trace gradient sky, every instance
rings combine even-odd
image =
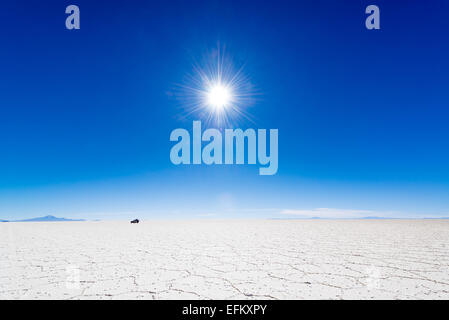
[[[0,15],[0,219],[16,219],[47,215],[93,219],[164,218],[250,218],[319,216],[328,217],[384,216],[397,217],[449,217],[449,25],[447,1],[353,1],[75,1],[14,1],[2,1]],[[171,130],[181,127],[190,130],[195,116],[180,120],[180,101],[174,97],[175,88],[192,70],[192,61],[197,61],[220,45],[236,64],[245,63],[244,73],[262,94],[249,110],[256,123],[240,123],[242,128],[279,128],[279,170],[275,176],[259,176],[257,166],[174,166],[169,159]],[[371,31],[365,29],[365,6],[376,3],[381,9],[381,30]],[[65,6],[77,3],[81,12],[81,30],[65,30]]]

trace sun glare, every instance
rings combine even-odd
[[[255,97],[258,93],[249,79],[243,72],[243,64],[236,66],[228,55],[225,55],[219,48],[205,55],[200,63],[193,63],[193,73],[187,75],[185,83],[180,85],[184,112],[181,117],[186,117],[192,115],[197,119],[201,119],[208,123],[212,123],[217,126],[237,125],[238,121],[253,121],[248,109],[254,102]]]

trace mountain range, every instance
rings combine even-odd
[[[4,220],[0,220],[0,222],[47,222],[66,221],[86,221],[83,219],[73,219],[61,218],[50,215],[48,215],[46,216],[20,220],[10,220],[12,221]]]

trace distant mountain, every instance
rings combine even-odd
[[[48,216],[32,218],[31,219],[15,220],[13,221],[16,222],[44,222],[63,221],[86,221],[83,219],[72,219],[60,218],[50,215],[48,215]]]
[[[0,218],[0,222],[8,222],[8,220],[1,220]]]

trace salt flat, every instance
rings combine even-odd
[[[135,226],[125,222],[66,222],[0,223],[0,298],[5,299],[404,299],[449,299],[449,220],[224,220],[156,221],[146,220]]]

